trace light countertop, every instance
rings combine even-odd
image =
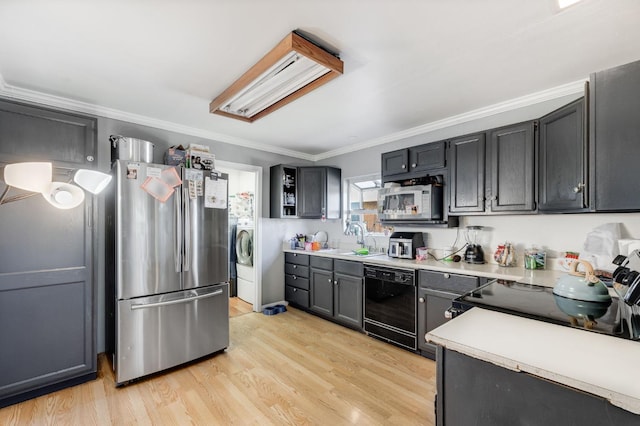
[[[640,342],[618,338],[483,309],[475,307],[425,335],[428,341],[446,348],[511,370],[524,372],[603,397],[614,405],[640,415]]]
[[[532,284],[548,286],[554,286],[558,278],[566,273],[565,271],[549,270],[528,270],[521,266],[509,267],[502,267],[496,264],[470,264],[463,262],[439,261],[431,259],[418,261],[416,260],[392,258],[385,254],[364,256],[351,255],[349,250],[333,249],[312,251],[284,249],[284,252],[304,254],[315,256],[328,257],[345,260],[358,261],[369,264],[409,269],[453,273],[489,278],[495,278]]]

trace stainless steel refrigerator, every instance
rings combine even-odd
[[[114,182],[107,206],[107,295],[107,352],[111,354],[117,385],[226,349],[229,343],[228,274],[227,176],[216,172],[177,168],[175,175],[169,166],[121,160],[115,160],[113,167]],[[167,191],[165,176],[175,176],[172,192]]]

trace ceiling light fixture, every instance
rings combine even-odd
[[[52,164],[45,162],[24,162],[26,163],[7,164],[4,169],[4,180],[7,186],[28,191],[37,192],[41,192],[45,190],[52,181]]]
[[[209,108],[210,112],[248,122],[252,122],[274,111],[330,81],[343,73],[343,62],[337,57],[294,31],[288,35],[274,48],[222,93],[211,102]]]
[[[97,194],[107,187],[113,176],[98,171],[85,169],[79,169],[74,176],[74,182],[84,189],[94,194]]]
[[[111,181],[112,175],[93,170],[80,169],[75,173],[74,180],[80,187],[67,182],[52,182],[52,175],[53,167],[51,162],[26,162],[5,165],[3,176],[6,187],[0,195],[0,205],[28,198],[39,193],[52,205],[61,209],[68,209],[76,207],[84,201],[85,195],[81,187],[94,194],[101,192]],[[11,187],[32,192],[31,194],[20,194],[9,198],[5,197]]]
[[[52,205],[60,209],[70,209],[78,206],[85,200],[85,195],[81,188],[71,184],[62,182],[52,182],[47,189],[48,190],[42,192],[43,197]]]

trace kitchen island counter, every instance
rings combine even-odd
[[[522,372],[604,398],[612,404],[637,415],[640,411],[640,342],[600,334],[479,308],[474,308],[426,334],[425,339],[443,348],[517,372]]]

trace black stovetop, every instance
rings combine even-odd
[[[453,300],[453,308],[463,312],[474,306],[496,311],[548,322],[556,324],[629,339],[628,330],[622,324],[618,310],[618,299],[613,297],[611,303],[591,302],[578,301],[555,295],[550,287],[522,283],[514,281],[495,280]]]

